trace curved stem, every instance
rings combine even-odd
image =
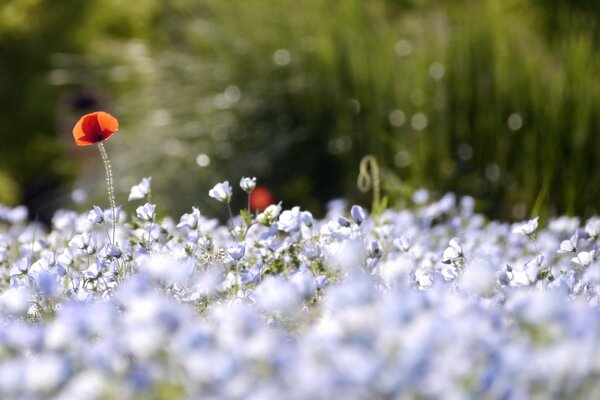
[[[372,207],[372,212],[377,212],[379,207],[381,207],[381,192],[380,183],[381,183],[379,166],[375,157],[369,154],[363,157],[360,162],[359,169],[359,175],[357,179],[357,187],[361,192],[365,193],[372,188],[373,192]]]

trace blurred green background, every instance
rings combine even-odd
[[[393,204],[405,204],[413,190],[424,187],[440,194],[448,191],[475,196],[478,209],[493,218],[516,219],[538,211],[543,215],[572,214],[587,216],[600,210],[600,3],[593,0],[300,0],[138,0],[130,3],[117,0],[4,0],[0,8],[0,203],[29,205],[32,214],[46,221],[58,207],[89,208],[93,203],[106,206],[103,170],[96,148],[76,148],[70,135],[73,124],[83,113],[100,109],[114,113],[121,122],[120,132],[107,142],[117,185],[117,202],[125,203],[129,187],[145,176],[153,176],[153,198],[163,213],[179,214],[196,205],[211,215],[223,211],[206,193],[217,182],[228,178],[235,187],[241,176],[255,176],[289,206],[297,204],[319,214],[328,200],[340,196],[369,205],[370,197],[356,190],[357,167],[365,154],[373,154],[380,164],[383,190]],[[239,205],[246,201],[238,190]]]

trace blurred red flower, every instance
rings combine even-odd
[[[264,187],[256,187],[249,195],[250,197],[249,202],[251,210],[255,210],[261,212],[265,210],[269,205],[273,204],[274,200],[274,196],[272,192],[268,189]]]
[[[119,126],[118,120],[109,113],[99,111],[97,112],[90,113],[81,117],[73,129],[73,134],[75,141],[78,146],[82,146],[91,145],[105,140],[111,137],[117,130]]]

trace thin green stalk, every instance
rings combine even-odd
[[[150,222],[148,233],[147,243],[147,247],[148,251],[151,251],[151,233],[153,228],[154,218],[153,216],[152,219]]]
[[[116,205],[114,191],[111,165],[106,151],[104,146],[102,142],[98,142],[98,148],[105,168],[107,189],[108,193],[108,197],[112,212],[112,239],[111,243],[114,244],[115,242],[116,228]]]
[[[233,222],[233,215],[231,207],[229,203],[230,202],[227,202],[227,206],[231,223],[231,229],[235,228],[234,227]]]

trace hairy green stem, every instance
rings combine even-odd
[[[102,142],[98,142],[98,148],[105,168],[107,189],[108,193],[108,197],[112,212],[112,244],[115,244],[116,226],[116,205],[114,191],[113,183],[112,170],[110,162],[106,151],[104,146]]]

